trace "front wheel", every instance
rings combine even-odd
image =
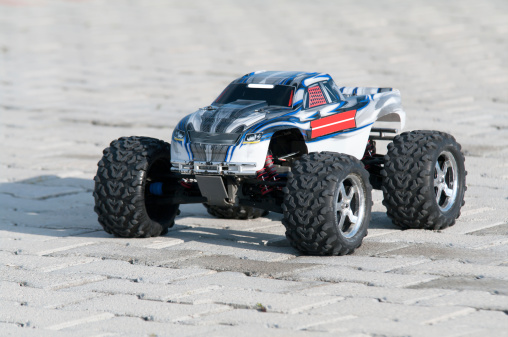
[[[384,196],[383,204],[386,206],[388,215],[394,224],[404,229],[430,229],[437,230],[446,228],[453,225],[460,214],[460,210],[464,203],[464,195],[466,188],[465,178],[466,174],[463,155],[460,146],[451,135],[436,131],[413,131],[404,133],[394,138],[393,143],[389,144],[384,167],[382,172],[383,178],[382,188]]]
[[[98,215],[98,220],[106,232],[119,237],[152,237],[164,234],[174,225],[174,220],[178,212],[179,205],[166,203],[156,195],[150,192],[150,184],[161,181],[169,174],[171,166],[170,155],[170,144],[153,138],[143,137],[124,137],[112,142],[109,147],[104,150],[103,158],[99,161],[97,174],[94,179],[95,183],[94,195],[95,203],[95,211]],[[169,184],[175,183],[169,180]]]
[[[305,154],[292,166],[292,171],[288,176],[287,186],[283,190],[285,194],[283,205],[284,216],[283,223],[286,228],[286,235],[292,246],[304,253],[312,255],[344,255],[353,253],[362,243],[363,238],[367,235],[367,230],[371,215],[372,199],[368,173],[361,162],[355,158],[347,155],[327,152]]]

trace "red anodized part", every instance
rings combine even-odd
[[[265,165],[261,170],[257,171],[257,179],[263,181],[278,181],[279,179],[278,175],[274,166],[273,160],[273,156],[272,155],[268,155],[265,161]],[[272,191],[273,191],[273,187],[270,187],[266,185],[261,185],[261,189],[262,195],[264,195]]]

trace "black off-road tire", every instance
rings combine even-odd
[[[210,205],[206,203],[203,203],[207,210],[210,215],[220,218],[229,219],[239,219],[243,220],[252,219],[268,215],[269,211],[264,210],[247,206],[222,206]]]
[[[461,147],[452,136],[446,133],[435,131],[419,131],[404,132],[396,137],[388,147],[388,152],[385,158],[384,168],[381,172],[383,179],[382,188],[384,196],[383,204],[386,206],[388,215],[394,224],[404,229],[424,229],[437,230],[446,228],[455,224],[455,220],[459,217],[461,208],[464,204],[464,194],[466,190],[466,174],[464,162],[464,156],[461,151]],[[449,169],[450,164],[453,168]]]
[[[94,179],[95,183],[94,195],[95,203],[95,211],[98,215],[98,221],[103,227],[105,231],[118,237],[153,237],[165,234],[174,224],[174,220],[178,212],[179,205],[157,203],[157,196],[149,194],[149,181],[159,181],[158,176],[169,173],[171,165],[170,158],[170,144],[153,138],[143,137],[124,137],[111,142],[110,146],[103,151],[103,158],[99,161],[97,174]]]
[[[372,188],[369,182],[369,175],[360,161],[348,155],[329,152],[304,154],[299,160],[295,162],[289,175],[287,185],[283,190],[285,195],[282,207],[284,212],[283,224],[286,228],[286,236],[292,246],[305,254],[316,255],[344,255],[353,253],[362,243],[363,238],[367,235],[367,231],[371,216],[372,199],[371,194]],[[352,212],[353,217],[356,211],[357,217],[355,224],[349,215],[344,215],[348,207]]]

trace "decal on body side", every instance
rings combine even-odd
[[[337,114],[327,117],[318,119],[311,122],[311,137],[314,138],[326,135],[348,129],[356,128],[356,123],[355,118],[357,110],[351,110],[341,113]]]

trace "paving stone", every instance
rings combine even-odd
[[[419,300],[418,305],[433,306],[444,305],[463,306],[472,307],[478,309],[506,312],[508,312],[508,296],[497,294],[493,295],[487,292],[475,291],[462,291],[433,298]]]
[[[439,335],[454,336],[468,336],[472,332],[478,332],[489,333],[489,330],[479,329],[474,329],[452,325],[444,325],[438,327],[434,325],[415,324],[410,322],[376,316],[364,315],[360,317],[342,322],[317,325],[308,329],[310,331],[324,331],[341,334],[358,334],[362,336],[408,336],[423,337]]]
[[[508,252],[508,244],[502,244],[504,245],[500,245],[493,247],[489,248],[488,251],[494,253],[504,256],[505,253]],[[508,261],[507,262],[505,258],[503,261],[506,261],[501,264],[502,265],[507,265]]]
[[[82,334],[86,336],[105,336],[114,335],[129,336],[156,336],[160,337],[167,336],[194,336],[206,333],[209,335],[220,335],[224,327],[218,326],[190,325],[186,324],[159,322],[136,317],[119,316],[107,320],[96,322],[89,325],[85,328],[81,326],[71,327],[60,330],[68,335]]]
[[[475,290],[488,292],[492,294],[508,295],[508,286],[507,281],[493,278],[482,278],[458,276],[456,277],[444,277],[416,285],[411,286],[411,288],[418,289],[432,288],[443,289],[470,290]]]
[[[369,240],[369,236],[368,235],[362,244],[361,249],[357,249],[353,254],[355,256],[375,256],[398,249],[404,248],[409,246],[411,244],[400,242],[378,242]]]
[[[2,217],[5,219],[16,219],[11,223],[16,226],[39,227],[49,230],[67,229],[71,227],[84,233],[99,230],[99,225],[95,221],[96,216],[93,213],[93,207],[87,205],[83,206],[71,206],[64,210],[54,210],[50,211],[46,210],[39,211],[25,210],[19,210],[9,209],[2,211]]]
[[[48,273],[30,270],[24,270],[16,267],[0,266],[0,280],[2,281],[15,282],[25,286],[53,290],[99,281],[106,279],[106,276],[93,274],[62,274]]]
[[[434,325],[440,328],[448,323],[452,324],[456,327],[462,329],[469,329],[476,334],[475,330],[481,329],[485,333],[492,335],[497,335],[502,336],[506,333],[508,326],[508,318],[505,312],[497,311],[478,310],[466,316],[461,316],[453,318],[450,322],[440,322]]]
[[[106,259],[126,261],[130,263],[151,266],[168,266],[177,261],[198,257],[203,255],[202,251],[186,250],[168,250],[164,248],[172,245],[173,239],[161,241],[153,240],[148,245],[153,248],[138,247],[128,242],[127,244],[113,243],[109,239],[96,244],[84,246],[63,251],[53,253],[52,256],[83,256]],[[162,247],[157,249],[152,247]]]
[[[50,308],[53,309],[66,304],[69,304],[95,297],[100,296],[100,294],[96,294],[90,291],[88,292],[82,291],[78,293],[64,293],[47,289],[33,288],[34,287],[25,286],[15,282],[10,282],[0,281],[0,287],[2,290],[2,299],[18,303],[20,305],[32,307]]]
[[[245,259],[245,258],[227,255],[214,255],[212,256],[204,256],[170,264],[171,267],[197,267],[221,271],[229,271],[242,272],[248,276],[281,277],[294,272],[304,270],[316,268],[316,265],[311,263],[295,263],[273,262],[269,262]]]
[[[351,256],[327,257],[320,257],[302,256],[287,262],[294,263],[309,263],[325,265],[351,267],[358,270],[373,271],[384,273],[389,271],[407,266],[417,265],[423,263],[431,261],[426,258],[409,258],[400,256],[395,258],[385,258],[358,256],[349,255]]]
[[[244,242],[250,238],[239,238],[237,237],[232,240],[219,239],[215,240],[210,238],[209,236],[201,237],[199,235],[181,234],[174,234],[173,237],[186,241],[177,247],[168,247],[168,250],[178,250],[182,249],[202,251],[203,253],[218,255],[232,255],[237,256],[246,260],[254,260],[272,262],[282,261],[293,258],[299,253],[291,247],[274,247],[264,246],[263,241],[268,237],[262,234],[260,238],[256,238],[256,234],[252,232],[240,233],[240,235],[249,235],[257,242],[253,243],[248,243]]]
[[[121,250],[121,247],[117,247],[116,245],[128,247],[132,247],[136,253],[144,252],[141,248],[158,249],[162,249],[183,243],[183,240],[168,236],[164,236],[147,238],[119,238],[105,232],[102,227],[98,224],[99,228],[94,231],[88,231],[84,233],[75,235],[76,237],[91,240],[98,244],[108,243],[114,245],[112,246],[117,248],[113,251]],[[181,228],[177,224],[174,228]],[[98,247],[103,249],[105,247]]]
[[[62,307],[62,311],[100,311],[118,316],[130,316],[143,318],[148,321],[169,322],[182,322],[196,317],[208,315],[233,309],[227,305],[211,304],[200,304],[190,305],[157,301],[144,300],[132,295],[110,295],[112,296],[101,297]]]
[[[21,226],[4,223],[0,223],[0,232],[2,239],[8,239],[30,241],[45,241],[50,240],[77,235],[90,232],[90,230],[70,228],[60,229],[46,228],[38,226],[37,227],[29,226]]]
[[[188,323],[192,324],[221,325],[241,326],[246,325],[276,329],[301,330],[306,330],[312,327],[327,324],[335,324],[340,325],[341,321],[357,318],[353,315],[343,316],[339,316],[325,315],[321,316],[317,315],[299,314],[295,313],[292,314],[263,311],[264,309],[254,310],[256,309],[236,309],[229,311],[220,313],[193,320]]]
[[[217,290],[220,286],[204,282],[197,283],[187,279],[181,281],[175,282],[177,284],[167,284],[139,282],[122,279],[108,279],[101,281],[87,284],[79,286],[62,289],[61,292],[65,292],[72,293],[76,292],[106,294],[113,294],[136,295],[139,299],[159,301],[173,301],[180,297],[204,293]],[[207,277],[205,276],[196,279],[202,279]]]
[[[81,188],[78,188],[66,186],[43,186],[31,184],[12,183],[10,184],[4,184],[0,185],[0,193],[10,195],[16,198],[42,200],[64,196],[79,193],[83,191]]]
[[[484,336],[487,334],[498,335],[502,336],[504,332],[504,330],[502,329],[491,328],[487,329],[480,330],[476,329],[470,329],[468,330],[473,330],[468,333],[463,336],[472,337],[477,337]]]
[[[494,251],[486,249],[482,249],[478,250],[474,249],[459,248],[451,246],[434,244],[430,243],[426,243],[424,244],[417,244],[409,245],[405,247],[384,252],[379,254],[379,256],[399,256],[406,257],[410,256],[433,259],[434,260],[455,260],[466,263],[472,263],[486,265],[498,265],[506,261],[507,259],[504,255]],[[502,247],[503,245],[497,246]]]
[[[112,318],[114,314],[92,310],[84,311],[73,311],[50,309],[41,310],[40,308],[21,305],[15,302],[1,301],[0,310],[0,322],[13,323],[28,328],[55,330],[57,331],[68,327],[95,322]]]
[[[79,179],[79,177],[75,177],[75,175],[81,173],[78,171],[74,172],[68,172],[65,174],[61,174],[58,176],[52,175],[38,176],[27,179],[21,180],[20,179],[19,183],[32,185],[42,186],[65,187],[71,186],[74,187],[78,187],[84,190],[89,191],[93,191],[94,185],[94,181],[91,179]]]
[[[475,312],[475,309],[466,307],[456,306],[442,306],[430,307],[380,302],[374,299],[360,298],[347,298],[340,302],[308,310],[307,312],[313,315],[353,315],[359,317],[376,317],[391,320],[395,320],[403,322],[411,322],[414,324],[431,324],[435,321],[439,321],[453,317],[457,317]]]
[[[129,264],[129,262],[112,260],[105,260],[103,261],[89,263],[85,265],[80,265],[63,268],[52,273],[55,275],[72,275],[91,274],[102,275],[109,278],[113,277],[131,280],[135,280],[138,282],[159,283],[166,284],[174,281],[193,277],[206,275],[215,273],[215,271],[204,269],[192,268],[180,269],[156,267]]]
[[[228,305],[236,308],[257,309],[261,305],[265,307],[268,312],[290,313],[297,313],[318,307],[324,306],[328,304],[338,302],[344,298],[336,296],[316,296],[310,297],[291,294],[268,293],[256,291],[251,289],[240,290],[236,289],[222,289],[205,294],[187,296],[178,298],[176,302],[191,304],[212,303]]]
[[[469,263],[465,263],[457,261],[452,261],[442,260],[440,261],[436,261],[426,262],[418,265],[405,267],[395,270],[399,273],[434,275],[439,275],[448,277],[453,276],[470,276],[478,278],[493,278],[503,280],[508,280],[508,268],[505,266],[488,266]]]
[[[460,248],[475,249],[481,249],[503,244],[507,242],[508,238],[502,235],[477,237],[472,235],[465,235],[457,237],[457,235],[452,234],[448,234],[444,232],[438,232],[423,230],[414,230],[410,231],[403,231],[390,235],[385,235],[369,239],[374,241],[389,242],[398,242],[428,244],[435,244],[446,245]]]
[[[176,285],[182,285],[198,287],[203,284],[220,286],[229,289],[248,289],[261,292],[292,293],[303,289],[312,288],[323,284],[323,282],[314,281],[302,282],[289,281],[260,277],[251,277],[247,276],[243,273],[235,272],[219,272],[219,273],[173,282]]]
[[[301,281],[306,280],[317,280],[325,282],[333,282],[337,283],[342,282],[356,282],[374,286],[389,287],[404,287],[430,281],[439,277],[437,276],[423,274],[417,275],[412,275],[393,273],[384,273],[365,271],[346,267],[336,266],[327,266],[325,267],[316,268],[306,271],[296,272],[284,278],[287,279]]]
[[[75,200],[76,197],[83,201],[90,198],[90,192],[82,190],[77,191],[79,192],[63,195],[65,196],[54,197],[50,197],[39,199],[29,199],[22,197],[16,197],[7,193],[0,193],[0,205],[2,209],[24,210],[33,215],[34,214],[53,212],[56,210],[61,211],[69,210],[69,203],[62,203],[62,200],[66,200],[70,201]],[[73,186],[72,190],[77,190]]]
[[[467,234],[473,235],[482,236],[493,235],[497,235],[495,236],[501,235],[508,236],[508,223],[501,223],[499,224],[493,224],[492,226],[469,233]]]
[[[92,241],[84,240],[71,237],[66,238],[62,238],[58,240],[32,241],[26,241],[22,239],[15,240],[9,239],[2,239],[1,243],[2,247],[2,250],[8,251],[14,253],[36,255],[40,256],[47,255],[57,252],[63,251],[74,248],[89,245],[95,243]]]
[[[14,253],[0,251],[0,260],[5,266],[16,267],[27,270],[37,270],[43,272],[48,272],[64,268],[75,265],[84,264],[96,261],[100,259],[87,257],[56,257],[22,254],[22,251],[18,250]]]
[[[0,330],[3,336],[15,337],[20,336],[25,336],[32,337],[30,336],[39,337],[64,337],[68,336],[68,332],[42,329],[38,329],[31,327],[23,327],[17,324],[9,323],[4,323],[0,322]],[[75,334],[76,337],[85,336],[87,335],[81,332]]]
[[[363,284],[346,282],[339,283],[324,283],[320,285],[302,290],[296,293],[308,296],[312,296],[316,295],[323,296],[339,296],[347,298],[367,298],[374,299],[380,302],[403,304],[413,304],[428,300],[430,301],[435,298],[439,298],[446,295],[454,294],[455,290],[431,289],[406,289],[369,286]]]
[[[507,223],[501,219],[505,218],[502,213],[498,215],[497,219],[493,219],[489,216],[494,209],[487,206],[485,207],[480,206],[475,209],[466,209],[466,212],[476,212],[468,217],[464,217],[463,221],[461,221],[460,226],[452,226],[448,232],[455,234],[484,235],[503,235],[503,225]],[[508,217],[507,213],[506,217]]]
[[[298,337],[300,336],[305,337],[309,336],[316,337],[326,336],[327,337],[335,336],[340,337],[346,336],[355,337],[367,337],[367,335],[361,334],[352,334],[348,333],[340,334],[336,332],[333,333],[316,331],[301,331],[286,329],[261,327],[257,324],[252,325],[248,324],[244,324],[232,327],[228,326],[222,326],[221,330],[217,331],[217,335],[228,337],[242,336],[249,337],[256,337],[260,335],[265,335],[279,337],[293,336]],[[201,337],[209,336],[209,332],[201,333],[194,336]]]

